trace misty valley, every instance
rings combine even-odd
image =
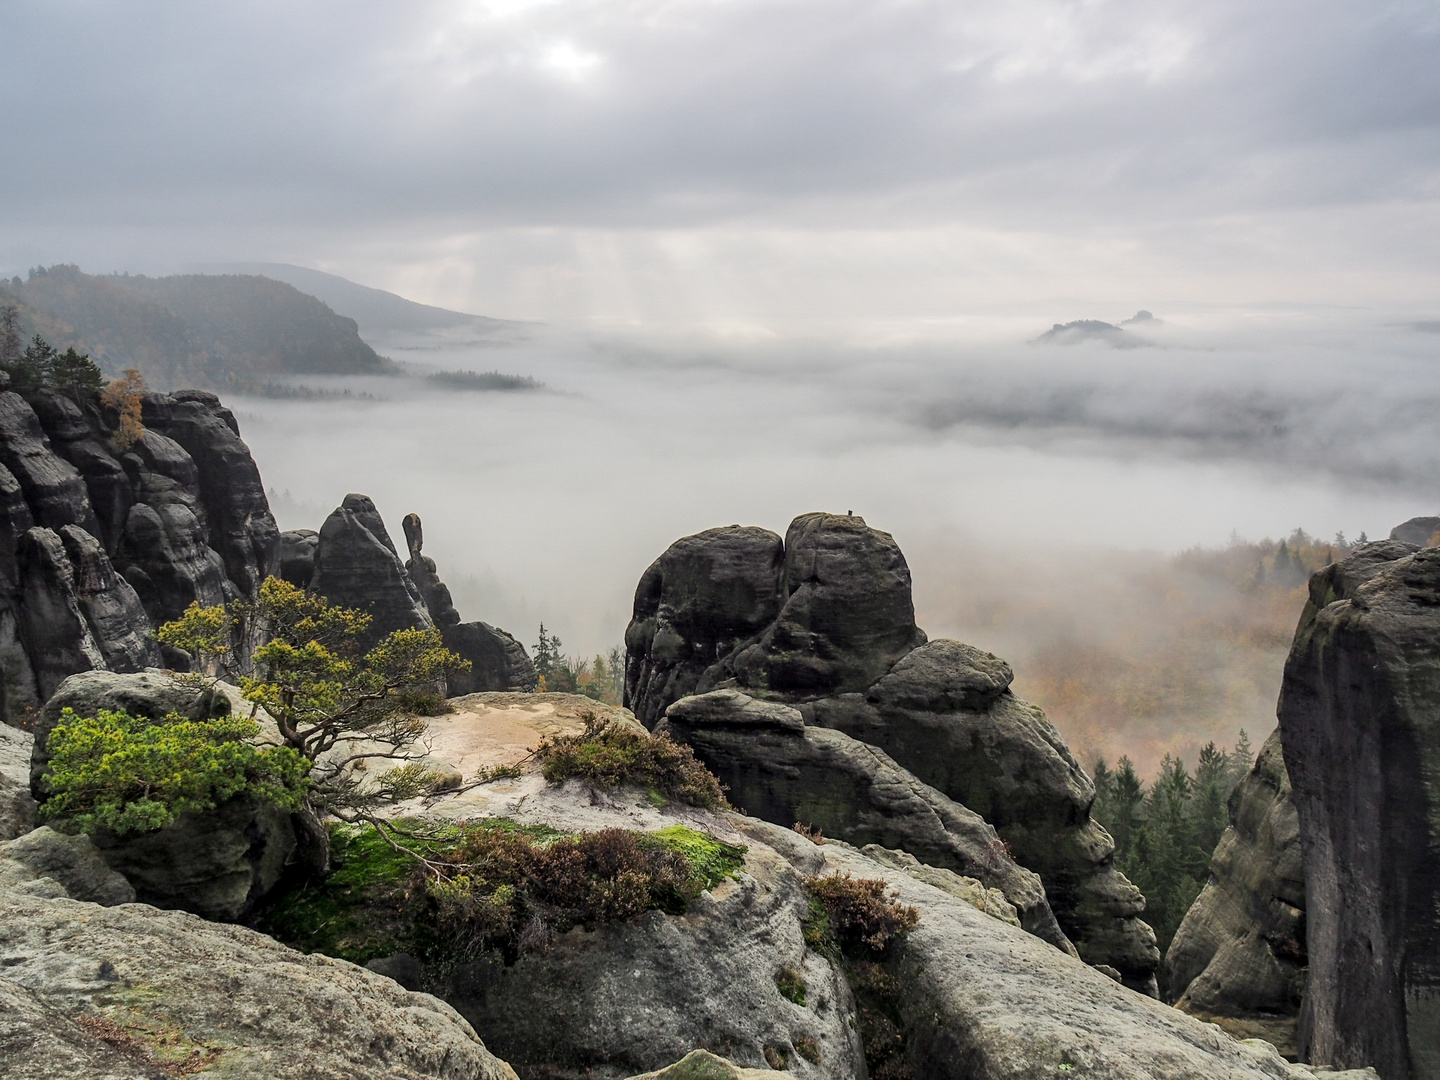
[[[1002,316],[942,335],[818,337],[647,331],[499,320],[433,308],[303,267],[245,265],[161,278],[44,267],[1,284],[0,490],[4,495],[0,864],[3,1017],[27,1040],[22,1075],[613,1077],[1350,1077],[1430,1077],[1428,961],[1440,938],[1398,901],[1349,906],[1354,890],[1433,899],[1431,756],[1440,518],[1431,517],[1436,427],[1431,326],[1390,316],[1241,310],[1198,309],[1035,326]],[[235,1019],[278,999],[290,1002],[284,1024]],[[99,967],[97,980],[57,984],[63,965]]]

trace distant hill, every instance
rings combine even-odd
[[[522,325],[515,322],[453,311],[412,301],[386,291],[357,284],[342,277],[309,268],[280,263],[236,263],[206,268],[224,272],[261,275],[285,282],[323,301],[335,311],[355,320],[363,336],[397,333],[420,333],[467,328],[486,334],[501,333]]]
[[[94,276],[66,264],[32,270],[28,279],[0,283],[0,304],[16,304],[26,334],[40,333],[59,346],[73,345],[89,352],[108,373],[135,366],[157,388],[191,385],[221,389],[247,389],[278,375],[372,373],[385,372],[388,363],[360,338],[356,322],[286,283],[254,275],[184,275],[161,278],[127,275]]]

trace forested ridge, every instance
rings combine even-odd
[[[162,277],[122,274],[99,276],[85,273],[72,264],[33,268],[24,281],[18,276],[0,284],[0,306],[14,306],[19,313],[21,331],[27,338],[38,333],[60,347],[73,347],[92,356],[109,375],[134,367],[155,387],[197,386],[221,390],[254,391],[271,378],[292,374],[357,374],[385,372],[388,363],[360,338],[356,323],[290,285],[255,275],[182,275]]]

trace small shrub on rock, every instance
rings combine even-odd
[[[806,984],[800,972],[792,968],[784,968],[776,976],[777,987],[782,997],[797,1005],[804,1006],[806,1002]]]
[[[185,814],[208,811],[233,798],[246,794],[292,811],[299,808],[307,792],[310,763],[288,747],[260,747],[248,741],[260,732],[256,721],[235,716],[197,721],[175,714],[158,721],[120,711],[100,710],[95,717],[83,717],[66,707],[48,739],[51,758],[46,778],[50,796],[41,808],[41,815],[83,832],[106,830],[119,835],[158,830]]]
[[[807,878],[806,887],[824,913],[824,930],[818,928],[812,912],[811,928],[816,929],[813,935],[822,940],[827,934],[840,949],[850,955],[883,953],[893,939],[918,924],[919,914],[915,908],[898,902],[882,879],[855,879],[847,873]]]
[[[529,949],[543,947],[550,935],[577,926],[632,919],[652,909],[681,914],[691,899],[741,868],[744,850],[679,826],[653,833],[615,829],[572,835],[497,819],[408,842],[413,855],[399,854],[376,836],[372,827],[337,829],[332,835],[339,868],[325,883],[305,887],[283,900],[263,918],[262,927],[291,944],[358,962],[403,951],[440,964],[471,959],[489,950],[499,950],[510,962]]]
[[[880,962],[894,940],[917,925],[920,917],[916,908],[901,904],[882,879],[855,879],[847,873],[807,878],[806,887],[810,895],[810,913],[802,927],[807,945],[837,960],[855,995],[862,1046],[869,1074],[875,1080],[913,1080],[906,1050],[907,1039],[902,1020],[902,987]]]
[[[555,783],[579,776],[612,788],[627,783],[651,790],[662,798],[704,808],[719,808],[727,805],[721,784],[695,756],[691,748],[666,738],[604,723],[592,715],[587,718],[584,732],[547,740],[538,751],[546,780]]]

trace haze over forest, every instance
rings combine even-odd
[[[1295,581],[1261,579],[1275,548],[1230,542],[1382,534],[1407,517],[1438,512],[1440,20],[1430,5],[1406,3],[906,3],[788,0],[719,3],[507,2],[398,5],[7,4],[0,53],[13,152],[0,158],[0,273],[70,262],[92,274],[257,273],[283,279],[357,321],[363,342],[409,375],[266,373],[227,396],[287,528],[317,526],[348,490],[371,494],[393,530],[413,510],[462,612],[532,639],[541,619],[575,652],[598,653],[620,641],[636,579],[679,536],[732,521],[782,530],[798,512],[852,510],[896,537],[912,566],[920,625],[998,652],[1017,669],[1017,689],[1049,708],[1074,746],[1154,762],[1162,752],[1269,732],[1282,653],[1299,609]],[[442,371],[504,372],[544,384],[511,392],[460,391],[421,377]],[[276,264],[309,268],[492,323],[401,308]],[[1078,319],[1111,323],[1113,332],[1042,334]],[[316,392],[287,398],[255,389],[278,381]]]

